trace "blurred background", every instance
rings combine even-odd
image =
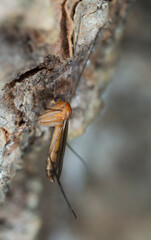
[[[68,209],[56,183],[51,185],[45,176],[45,172],[41,171],[43,183],[45,187],[42,194],[39,213],[42,217],[42,227],[37,239],[56,240],[101,240],[151,240],[151,163],[150,159],[151,153],[151,53],[151,31],[150,27],[151,19],[151,2],[146,0],[137,0],[130,12],[121,46],[121,56],[114,77],[108,86],[104,93],[103,98],[105,105],[104,109],[101,114],[93,124],[88,128],[83,136],[70,142],[71,146],[88,162],[88,169],[86,169],[73,153],[67,149],[65,154],[64,165],[61,181],[77,215],[78,219],[76,221]],[[44,159],[44,153],[41,158]]]

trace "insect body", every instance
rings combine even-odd
[[[71,107],[69,103],[60,98],[56,98],[51,102],[53,105],[50,109],[46,111],[46,113],[39,117],[40,121],[40,124],[46,125],[47,126],[54,127],[54,129],[52,137],[48,155],[46,163],[46,174],[48,178],[49,178],[51,182],[54,182],[54,175],[58,174],[57,175],[59,179],[60,178],[62,167],[63,159],[65,148],[67,136],[68,128],[68,120],[71,114]]]
[[[76,219],[76,215],[71,206],[65,194],[59,179],[60,179],[61,172],[62,168],[63,160],[66,144],[68,129],[68,121],[70,117],[72,112],[71,107],[69,103],[74,95],[79,83],[84,70],[93,50],[101,28],[99,28],[94,39],[90,45],[86,58],[82,67],[82,69],[79,75],[74,88],[72,92],[72,81],[74,77],[74,75],[72,71],[70,82],[70,88],[67,95],[68,95],[68,101],[65,100],[61,98],[54,98],[54,100],[50,103],[52,103],[52,107],[48,110],[47,109],[46,113],[39,117],[40,121],[40,124],[42,124],[46,126],[54,127],[54,129],[52,137],[48,155],[46,163],[46,174],[48,178],[49,178],[51,182],[54,182],[54,177],[55,177],[59,185],[63,195],[68,205],[75,217]],[[75,44],[75,48],[74,50],[76,54],[76,49],[78,41],[78,37],[80,32],[80,24],[78,30],[78,35]],[[69,145],[69,147],[84,164],[85,164],[85,162]],[[81,16],[80,19],[79,24],[81,21]],[[75,54],[74,56],[73,54],[73,60],[74,58]]]
[[[46,162],[46,174],[48,178],[49,178],[51,182],[54,182],[54,177],[56,178],[59,185],[62,193],[67,203],[67,204],[75,217],[76,219],[76,215],[70,204],[70,203],[67,198],[60,182],[60,177],[62,169],[63,160],[66,144],[68,129],[68,121],[72,111],[69,103],[58,97],[51,102],[52,106],[49,110],[46,111],[46,113],[39,117],[40,123],[47,126],[54,127],[54,129],[49,150],[48,156]]]

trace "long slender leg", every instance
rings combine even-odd
[[[71,205],[65,193],[61,183],[58,177],[58,175],[57,175],[55,170],[54,169],[54,174],[56,178],[61,191],[66,202],[69,208],[73,214],[75,218],[76,220],[77,218],[76,214]]]
[[[58,126],[62,123],[60,122],[49,121],[42,123],[43,122],[39,122],[45,126],[53,127]]]
[[[45,121],[43,120],[49,121],[49,119],[50,119],[55,115],[60,112],[62,111],[50,111],[48,112],[47,110],[47,112],[39,117],[40,120]]]
[[[66,144],[71,151],[77,156],[77,158],[81,159],[80,160],[87,169],[88,171],[88,165],[86,161],[72,148],[67,142]]]

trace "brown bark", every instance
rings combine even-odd
[[[54,94],[55,83],[57,83],[57,95],[67,96],[70,86],[70,81],[71,73],[74,69],[73,89],[87,57],[90,49],[99,29],[101,28],[100,34],[95,42],[90,61],[85,70],[80,81],[78,92],[76,93],[72,103],[73,110],[69,135],[70,139],[81,134],[82,134],[88,124],[93,120],[100,110],[102,103],[100,99],[100,94],[110,79],[118,56],[119,43],[122,36],[124,24],[131,1],[121,0],[115,0],[109,1],[101,0],[89,1],[89,6],[87,0],[58,0],[49,2],[49,6],[40,0],[27,1],[22,0],[19,5],[14,5],[11,0],[8,7],[4,1],[2,1],[2,6],[5,10],[0,18],[0,58],[1,63],[0,72],[0,166],[0,202],[4,201],[8,185],[16,173],[16,171],[23,162],[21,157],[27,149],[29,150],[31,146],[41,142],[50,137],[48,129],[39,125],[38,118],[49,106],[50,102],[53,98]],[[24,238],[21,235],[20,239],[32,239],[37,232],[40,224],[40,220],[36,214],[37,204],[40,192],[41,184],[37,177],[35,155],[35,146],[28,156],[33,165],[28,160],[25,166],[25,172],[14,181],[12,193],[6,201],[7,210],[3,207],[0,218],[4,225],[12,224],[13,218],[10,217],[17,211],[20,215],[18,221],[23,214],[26,223],[30,217],[34,227],[30,237]],[[35,199],[34,208],[30,202],[30,197]],[[29,190],[27,186],[31,180],[33,186]],[[77,47],[75,45],[78,34]],[[30,178],[26,178],[27,174],[30,174]],[[32,206],[34,210],[31,215],[31,210]],[[73,49],[75,49],[75,54],[73,57]]]

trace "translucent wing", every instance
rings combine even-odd
[[[64,126],[64,128],[62,134],[60,146],[57,158],[57,170],[56,168],[58,177],[59,179],[62,171],[62,170],[64,155],[66,146],[68,131],[68,121],[65,121]]]

